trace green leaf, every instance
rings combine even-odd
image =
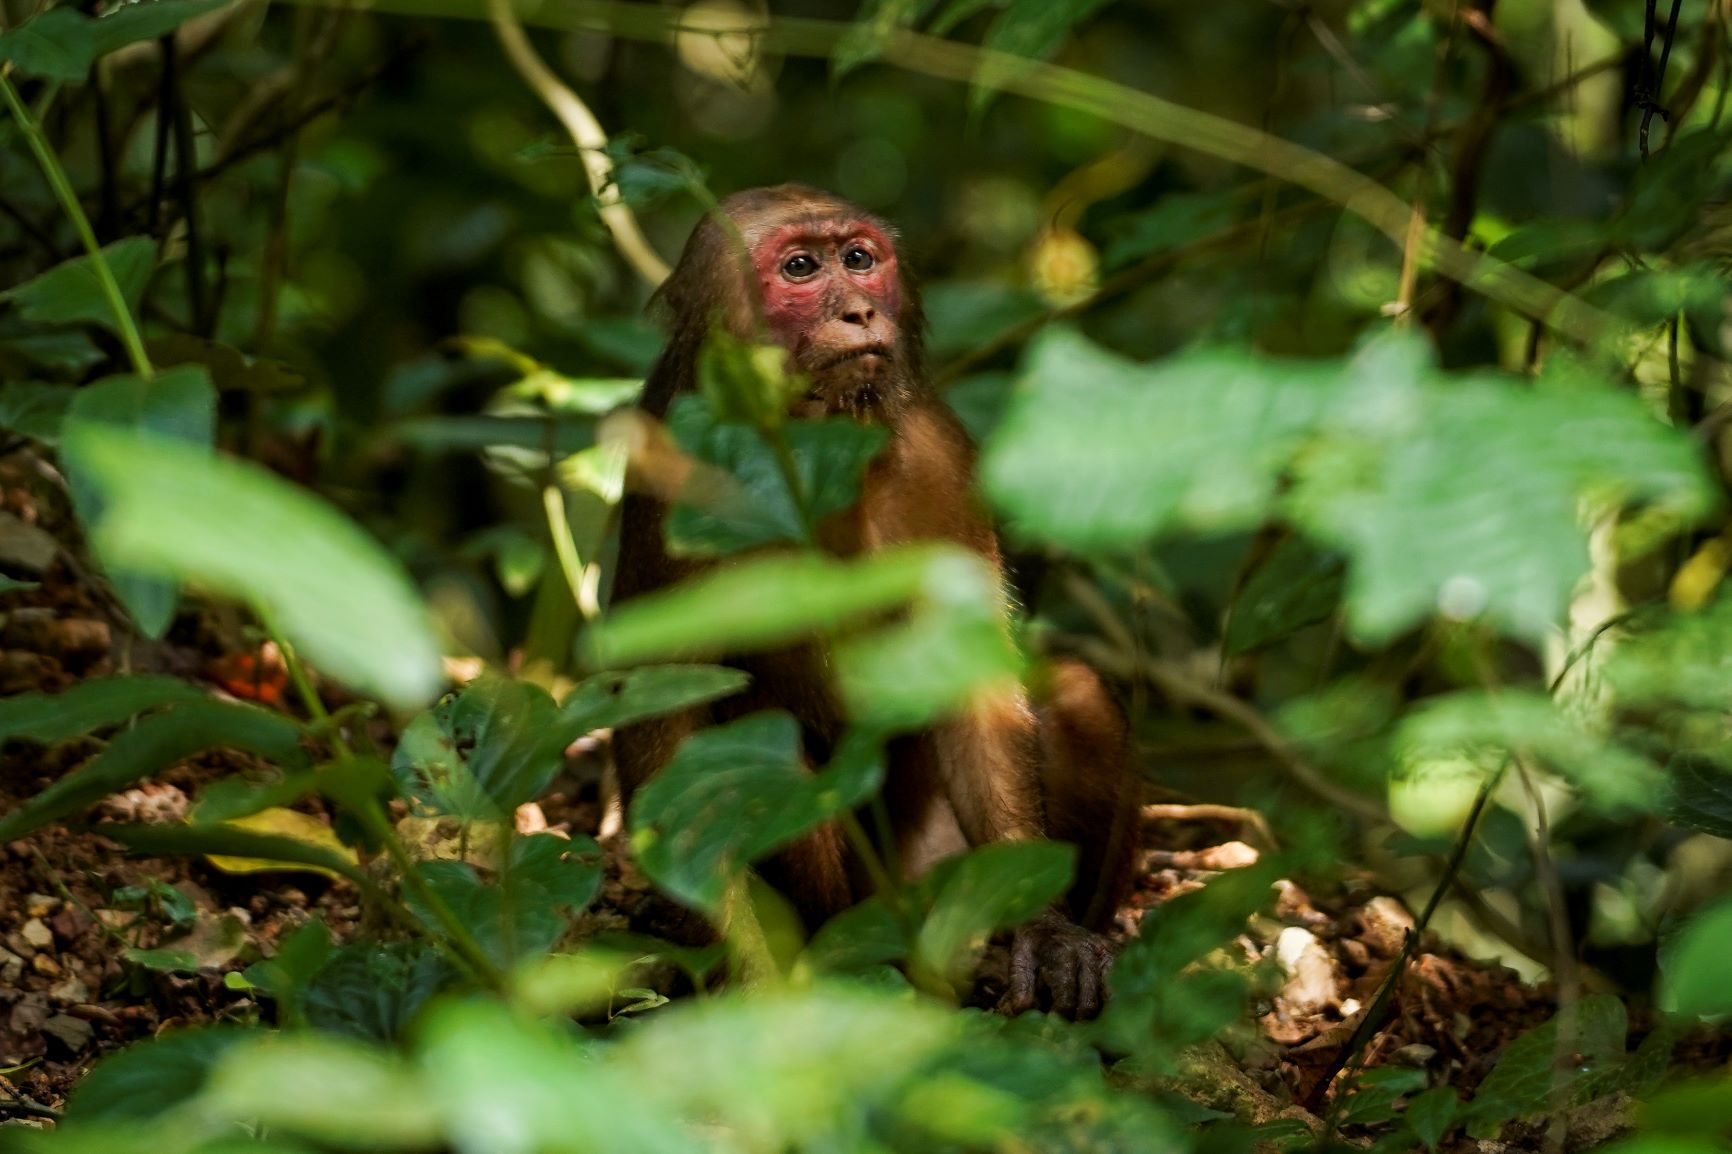
[[[416,1071],[388,1052],[349,1040],[304,1031],[281,1035],[255,1034],[247,1044],[230,1049],[212,1073],[200,1104],[209,1116],[233,1119],[340,1148],[383,1149],[424,1149],[440,1146],[440,1115]]]
[[[1103,7],[1109,0],[1010,0],[1009,5],[988,30],[984,44],[985,48],[1019,57],[1043,59],[1056,50],[1074,26]],[[971,103],[976,112],[983,108],[995,90],[1019,70],[1019,62],[989,56],[983,60],[974,81]]]
[[[312,977],[302,998],[302,1008],[309,1025],[322,1032],[390,1044],[404,1038],[424,1006],[454,978],[451,970],[431,944],[422,941],[385,943],[359,941],[338,948]]]
[[[816,523],[846,510],[855,502],[865,468],[888,440],[886,429],[843,418],[791,422],[771,431],[718,416],[710,397],[690,395],[676,399],[667,426],[681,447],[693,457],[724,472],[730,484],[719,484],[715,471],[699,471],[666,518],[665,529],[670,551],[679,555],[711,556],[776,542],[805,542],[806,526],[790,492],[771,437],[780,437],[787,445],[809,514]]]
[[[787,422],[789,406],[805,392],[806,381],[785,371],[789,352],[779,344],[754,344],[738,340],[719,327],[708,335],[699,353],[696,374],[699,393],[716,422],[744,425],[766,431],[779,428]]]
[[[742,869],[869,797],[882,777],[882,751],[875,743],[855,737],[844,740],[829,768],[816,775],[805,768],[798,723],[785,712],[758,713],[724,726],[702,730],[686,740],[663,769],[637,791],[630,812],[633,852],[644,872],[669,893],[707,913],[718,913],[729,881]]]
[[[0,34],[0,63],[11,62],[22,73],[50,81],[75,84],[84,81],[95,55],[95,45],[89,19],[72,8],[52,8]]]
[[[1556,1017],[1531,1030],[1506,1047],[1494,1068],[1480,1085],[1466,1113],[1471,1136],[1493,1138],[1506,1121],[1534,1116],[1549,1109],[1554,1100],[1554,1077],[1562,1083],[1566,1102],[1581,1097],[1579,1092],[1607,1072],[1615,1070],[1624,1060],[1627,1027],[1625,1006],[1615,995],[1597,994],[1583,999],[1577,1008],[1572,1051],[1576,1056],[1567,1068],[1556,1068],[1559,1023]]]
[[[1457,1092],[1453,1086],[1444,1085],[1427,1090],[1410,1099],[1402,1115],[1412,1133],[1430,1150],[1435,1151],[1444,1136],[1455,1123],[1459,1108]]]
[[[80,389],[68,410],[63,430],[69,442],[62,453],[74,502],[82,523],[91,526],[101,521],[105,507],[98,485],[91,480],[76,447],[82,430],[93,427],[160,437],[205,450],[213,441],[216,397],[203,366],[187,366],[162,372],[148,381],[136,376],[113,376]],[[150,575],[127,571],[126,567],[110,567],[115,590],[142,632],[150,638],[160,638],[171,622],[177,599],[176,584]]]
[[[600,847],[589,837],[567,839],[550,833],[512,838],[505,868],[496,884],[484,884],[472,866],[456,861],[432,861],[418,867],[423,877],[475,935],[489,955],[504,968],[545,953],[561,938],[568,925],[565,914],[578,912],[594,899],[602,880]],[[410,904],[428,925],[438,924],[411,893]]]
[[[1660,1001],[1671,1011],[1686,1016],[1705,1017],[1732,1014],[1732,988],[1726,980],[1726,960],[1732,953],[1732,901],[1722,900],[1694,916],[1682,929],[1675,944],[1664,954]]]
[[[1018,925],[1040,913],[1061,897],[1075,874],[1076,848],[1059,842],[996,842],[972,850],[951,865],[916,938],[915,953],[929,972],[944,975],[956,988],[967,984],[980,953],[991,933]]]
[[[258,467],[163,442],[91,428],[66,438],[108,504],[93,536],[110,563],[208,585],[259,606],[313,664],[398,708],[425,704],[443,681],[438,649],[425,608],[399,565],[356,525],[326,503]]]
[[[0,841],[11,841],[46,824],[81,812],[110,794],[208,748],[229,747],[256,753],[279,764],[303,764],[306,758],[299,745],[300,730],[290,719],[254,707],[214,701],[197,701],[180,704],[168,712],[148,717],[117,737],[101,753],[0,818]]]
[[[562,720],[550,694],[535,684],[485,672],[457,694],[411,724],[393,757],[392,769],[404,791],[432,808],[468,820],[506,821],[520,805],[541,795],[563,763],[564,749],[581,733],[575,726]]]
[[[1044,332],[1032,345],[1011,405],[981,461],[983,485],[1017,531],[1082,552],[1130,548],[1180,526],[1211,531],[1256,527],[1270,514],[1279,477],[1340,390],[1339,372],[1304,363],[1274,364],[1227,352],[1192,352],[1153,366],[1138,365],[1103,350],[1069,329]]]
[[[0,428],[52,445],[57,442],[63,421],[77,391],[72,386],[15,380],[0,386]]]
[[[27,693],[0,700],[0,743],[10,740],[28,740],[48,745],[96,731],[160,706],[207,699],[208,695],[193,685],[171,677],[149,674],[88,679],[58,694]]]
[[[281,940],[275,956],[247,967],[243,974],[246,981],[278,1003],[280,1019],[289,1023],[298,1022],[303,1016],[304,996],[312,981],[330,958],[332,947],[330,931],[321,918],[316,916]]]
[[[90,255],[69,259],[32,279],[0,293],[0,300],[10,301],[17,309],[20,319],[31,324],[49,325],[91,322],[118,333],[118,323],[97,278]],[[100,251],[119,285],[123,299],[134,315],[155,267],[156,243],[149,237],[131,237],[106,246]],[[66,9],[51,9],[43,18],[62,12],[72,13]]]
[[[1103,264],[1110,271],[1143,259],[1172,250],[1230,227],[1236,214],[1233,199],[1219,193],[1164,195],[1153,207],[1115,221],[1110,226],[1113,235],[1105,250]]]
[[[225,7],[230,0],[130,0],[93,21],[91,30],[96,56],[101,56],[132,43],[159,38],[170,33],[195,17]]]
[[[878,897],[874,895],[826,921],[813,936],[801,956],[803,964],[823,972],[854,973],[903,960],[908,951],[908,943],[895,917]]]
[[[749,675],[739,670],[715,665],[687,664],[642,667],[622,672],[603,672],[590,676],[573,688],[560,705],[561,726],[568,731],[579,735],[600,729],[622,727],[648,718],[673,713],[740,692],[750,681]]]
[[[585,638],[589,653],[601,664],[615,666],[651,661],[744,653],[774,648],[813,634],[830,632],[859,620],[885,613],[923,595],[941,605],[992,583],[992,574],[977,555],[953,546],[914,546],[885,551],[853,562],[841,562],[812,552],[744,559],[661,592],[632,599],[617,607]]]
[[[1718,712],[1732,693],[1732,596],[1721,595],[1699,613],[1669,613],[1656,628],[1634,634],[1615,649],[1605,665],[1606,677],[1622,703],[1634,706],[1676,706]]]
[[[88,332],[80,329],[36,330],[21,323],[15,316],[0,311],[0,375],[21,377],[39,372],[46,372],[65,377],[80,377],[105,359],[105,354],[96,346]]]
[[[1669,782],[1665,813],[1670,820],[1686,828],[1732,840],[1732,770],[1710,757],[1680,753],[1667,767]]]
[[[265,780],[251,780],[240,777],[227,777],[214,782],[201,791],[189,817],[190,821],[200,824],[215,824],[249,816],[270,808],[290,806],[318,790],[321,784],[319,772],[309,769],[290,772],[274,771],[274,776]]]
[[[1345,560],[1338,554],[1319,550],[1296,536],[1283,541],[1243,587],[1233,607],[1224,638],[1226,652],[1232,656],[1250,652],[1286,638],[1305,627],[1327,619],[1340,608],[1344,583]]]
[[[251,1031],[220,1026],[171,1032],[134,1044],[100,1061],[76,1083],[65,1110],[68,1123],[137,1122],[157,1118],[187,1103],[202,1091],[212,1072],[237,1042],[256,1035]]]
[[[1535,691],[1507,690],[1503,691],[1463,691],[1427,700],[1402,722],[1397,735],[1398,754],[1403,761],[1485,751],[1521,753],[1534,756],[1569,778],[1595,805],[1608,809],[1653,810],[1664,798],[1664,781],[1656,767],[1642,756],[1583,728],[1578,721],[1566,715],[1549,696]]]

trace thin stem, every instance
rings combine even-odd
[[[101,250],[91,224],[58,159],[37,122],[30,114],[9,78],[9,69],[0,69],[0,95],[22,131],[61,207],[73,224],[88,255],[100,288],[115,318],[118,332],[136,374],[147,380],[154,375],[139,331],[118,283]]]
[[[571,532],[562,490],[555,481],[542,487],[543,507],[555,554],[566,582],[583,618],[587,621],[596,621],[600,615],[596,582],[590,578],[596,567],[584,565]]]

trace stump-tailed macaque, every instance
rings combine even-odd
[[[789,367],[811,381],[796,416],[845,415],[887,427],[889,443],[867,470],[856,510],[823,528],[824,545],[844,556],[922,541],[958,542],[1003,573],[998,541],[971,488],[975,453],[965,430],[929,384],[922,362],[923,314],[888,225],[838,197],[786,184],[733,195],[697,227],[659,296],[672,324],[669,344],[649,376],[640,407],[662,419],[676,395],[692,388],[699,349],[714,324],[744,339],[767,333],[788,350]],[[1052,667],[1034,701],[1020,688],[983,701],[926,732],[895,740],[889,750],[884,796],[895,838],[894,859],[911,875],[947,853],[996,840],[1050,837],[1079,846],[1079,875],[1066,903],[1015,933],[1007,1002],[1015,1010],[1045,1001],[1060,1013],[1090,1017],[1100,1008],[1111,951],[1096,930],[1109,922],[1128,883],[1135,854],[1127,732],[1122,716],[1093,672],[1073,662]],[[847,723],[817,648],[805,647],[729,660],[753,676],[747,691],[706,709],[625,728],[614,737],[623,800],[660,768],[693,729],[767,708],[787,709],[799,720],[811,761],[824,763]],[[812,927],[866,895],[864,876],[838,829],[826,826],[780,852],[760,870]],[[659,589],[696,571],[697,563],[668,555],[663,538],[664,504],[637,492],[625,497],[615,599]]]

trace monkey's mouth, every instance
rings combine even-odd
[[[818,373],[827,372],[846,364],[861,362],[868,367],[877,367],[887,362],[889,358],[889,348],[881,343],[874,343],[847,350],[829,357],[815,368]]]

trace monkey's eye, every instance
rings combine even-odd
[[[843,255],[843,261],[844,267],[851,271],[862,272],[869,270],[874,266],[875,260],[871,253],[862,246],[857,245],[849,248]]]
[[[808,254],[796,254],[785,261],[782,267],[783,274],[791,280],[804,280],[815,274],[818,269],[817,261]]]

